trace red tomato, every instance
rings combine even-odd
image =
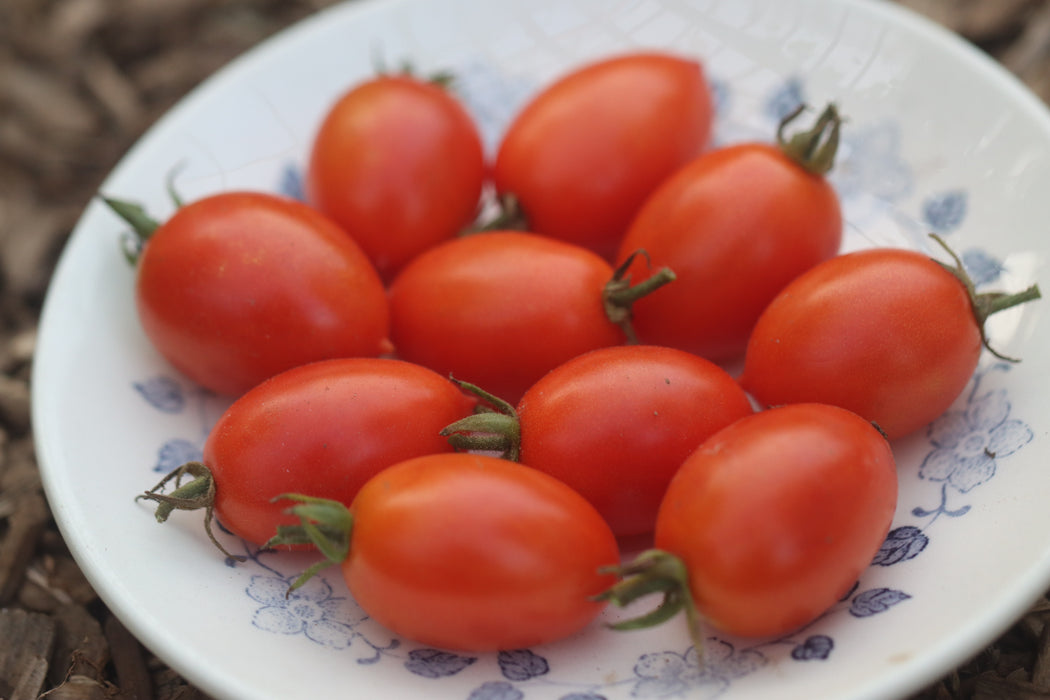
[[[714,432],[753,412],[747,396],[733,378],[717,365],[684,351],[654,346],[618,346],[592,351],[569,361],[548,373],[527,391],[517,408],[521,433],[521,462],[562,479],[594,504],[619,537],[652,532],[658,508],[669,481],[686,457]]]
[[[768,405],[814,401],[842,406],[878,424],[890,438],[901,437],[927,424],[943,413],[964,389],[977,366],[982,345],[984,318],[976,319],[974,309],[983,306],[979,296],[972,298],[967,282],[961,281],[961,263],[954,273],[922,252],[898,249],[872,249],[843,255],[822,263],[787,286],[759,319],[748,347],[741,383],[757,400]],[[1017,297],[994,297],[994,305],[1001,309],[1039,295],[1034,287]]]
[[[607,58],[571,72],[544,89],[518,115],[504,135],[494,165],[494,180],[498,191],[515,195],[532,230],[590,248],[611,259],[627,226],[646,196],[671,172],[701,152],[709,139],[712,117],[711,93],[701,66],[696,60],[667,54],[645,52]]]
[[[703,618],[726,633],[751,637],[784,634],[810,622],[843,597],[872,560],[888,532],[897,504],[897,476],[889,443],[869,422],[841,408],[817,404],[797,404],[754,414],[715,434],[685,461],[669,487],[657,519],[654,546],[680,558],[687,568],[692,599]]]
[[[784,147],[747,142],[707,152],[670,176],[648,199],[624,237],[618,257],[623,260],[636,249],[646,249],[653,264],[672,268],[678,281],[635,304],[634,326],[641,342],[678,347],[716,361],[727,361],[743,354],[750,331],[761,312],[780,289],[800,273],[839,252],[842,233],[842,218],[837,194],[823,176],[809,172],[784,152]],[[635,275],[643,279],[646,272],[636,264]]]
[[[384,358],[347,358],[314,363],[289,370],[259,385],[234,402],[211,430],[202,455],[214,487],[214,515],[237,536],[259,545],[272,537],[278,525],[295,523],[297,519],[284,513],[285,505],[270,500],[289,491],[349,503],[367,480],[386,467],[410,457],[452,450],[438,432],[449,422],[470,414],[475,402],[449,380],[415,364]]]
[[[625,342],[624,332],[608,317],[603,305],[603,290],[614,274],[612,267],[595,253],[571,244],[536,234],[506,231],[473,234],[435,247],[411,262],[394,281],[389,290],[392,338],[399,357],[476,384],[513,404],[531,384],[559,364],[586,351]]]
[[[239,395],[273,375],[306,362],[345,356],[375,356],[389,350],[389,311],[382,284],[373,266],[359,249],[335,224],[303,203],[263,193],[233,192],[210,196],[183,206],[147,238],[138,264],[136,296],[138,315],[148,339],[171,364],[197,383],[220,394]]]
[[[342,226],[361,246],[387,281],[405,264],[423,250],[454,236],[475,218],[485,175],[483,148],[476,126],[462,105],[444,87],[403,75],[389,75],[369,80],[346,93],[330,108],[315,137],[308,164],[306,183],[308,199]]]
[[[614,577],[597,571],[620,561],[616,541],[608,526],[590,504],[568,486],[539,471],[499,458],[462,453],[424,456],[393,465],[365,484],[349,508],[352,524],[342,571],[352,596],[372,618],[395,633],[431,647],[475,652],[520,649],[558,640],[578,632],[594,620],[604,606],[590,599],[614,582]]]

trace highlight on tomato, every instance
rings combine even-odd
[[[557,479],[519,464],[489,456],[459,453],[422,456],[393,465],[366,482],[350,505],[289,494],[286,499],[296,503],[289,511],[301,519],[301,526],[283,527],[270,543],[273,547],[312,541],[328,557],[306,571],[292,586],[299,586],[326,564],[339,564],[352,597],[368,615],[394,633],[435,648],[476,652],[525,648],[565,638],[589,626],[605,605],[591,599],[615,581],[598,570],[620,561],[616,541],[607,524],[585,499]]]
[[[672,271],[664,269],[637,286],[595,253],[585,248],[536,233],[500,230],[477,233],[449,241],[427,251],[408,264],[390,285],[391,336],[399,357],[480,386],[507,401],[516,402],[525,390],[551,369],[584,351],[626,343],[630,332],[630,308],[637,298],[674,279]]]
[[[757,142],[738,143],[708,151],[673,173],[650,195],[625,234],[617,259],[623,262],[634,250],[645,249],[654,266],[674,269],[677,283],[640,300],[635,306],[634,326],[641,342],[681,348],[720,363],[741,357],[758,316],[782,287],[810,267],[838,253],[841,244],[843,223],[839,198],[825,175],[833,167],[842,120],[833,104],[828,106],[811,128],[788,134],[801,109],[787,116],[778,129],[776,144]],[[640,280],[648,273],[637,264],[631,271]]]
[[[842,598],[871,563],[888,532],[895,513],[898,484],[893,453],[887,440],[870,422],[842,408],[820,404],[794,404],[755,413],[716,433],[684,461],[668,488],[658,514],[653,548],[640,554],[632,561],[613,570],[624,578],[599,597],[624,606],[653,591],[664,591],[663,604],[651,613],[616,624],[621,630],[656,625],[683,611],[698,653],[701,649],[706,623],[725,633],[747,637],[782,636],[814,620]]]
[[[692,57],[665,52],[642,51],[603,58],[565,74],[541,90],[516,116],[501,139],[492,172],[497,192],[512,195],[522,210],[528,229],[592,249],[611,260],[626,229],[646,197],[668,175],[700,153],[709,142],[712,120],[712,95],[701,63]]]
[[[670,480],[686,457],[718,430],[753,412],[748,397],[726,370],[691,353],[657,346],[623,345],[594,350],[562,363],[530,387],[515,408],[475,386],[473,390],[496,410],[468,416],[442,430],[457,449],[490,450],[554,476],[579,492],[595,506],[619,538],[652,533],[658,508]]]
[[[978,365],[983,345],[1001,359],[1009,359],[989,347],[983,326],[990,315],[1040,297],[1036,284],[1018,293],[977,292],[958,257],[945,246],[953,261],[945,265],[921,251],[891,248],[868,249],[839,256],[817,266],[787,286],[760,317],[749,343],[740,382],[763,405],[817,401],[842,406],[878,424],[890,438],[899,438],[925,426],[945,412],[965,388]]]
[[[475,219],[486,173],[482,141],[474,120],[446,85],[405,74],[383,74],[356,85],[333,102],[314,137],[307,165],[305,187],[308,201],[343,227],[368,255],[385,281],[389,281],[412,257],[440,242],[451,238]]]
[[[347,358],[312,363],[284,372],[257,386],[234,402],[217,421],[205,442],[202,461],[185,464],[140,497],[157,503],[156,519],[163,523],[174,510],[205,510],[205,528],[213,543],[226,554],[211,530],[212,517],[237,536],[257,546],[267,542],[279,526],[297,522],[271,499],[288,491],[349,503],[367,480],[389,465],[415,456],[453,451],[439,432],[448,423],[470,414],[477,401],[447,379],[423,367],[398,360],[382,358]],[[170,494],[161,492],[172,481],[176,487]]]
[[[139,205],[107,197],[106,203],[133,227],[137,240],[128,255],[137,266],[135,288],[137,315],[150,342],[167,361],[194,382],[216,393],[236,397],[275,374],[308,362],[338,357],[376,356],[389,352],[389,310],[383,285],[373,265],[356,244],[336,224],[307,205],[288,198],[260,192],[237,191],[214,194],[180,206],[170,218],[158,224]]]

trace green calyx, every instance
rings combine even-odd
[[[459,233],[460,237],[481,233],[508,231],[528,231],[528,225],[527,218],[521,207],[519,200],[513,193],[501,193],[491,202],[482,202],[473,223]]]
[[[338,501],[289,493],[274,497],[271,502],[286,500],[297,502],[296,506],[290,508],[285,512],[296,516],[301,520],[298,525],[278,525],[276,534],[264,544],[264,548],[308,544],[315,546],[325,559],[310,566],[291,584],[286,595],[299,588],[321,570],[331,565],[341,564],[349,556],[351,535],[353,527],[353,516],[347,507]]]
[[[131,231],[122,236],[121,241],[122,252],[130,265],[136,265],[147,242],[160,226],[159,222],[150,216],[144,207],[136,203],[100,195],[100,199],[119,217],[130,226]],[[173,181],[181,166],[170,170],[167,179],[167,190],[169,197],[176,208],[183,207],[183,201],[177,192]]]
[[[482,406],[478,412],[452,423],[441,430],[440,434],[448,439],[449,444],[458,451],[477,451],[494,452],[504,459],[517,462],[520,458],[521,440],[520,422],[515,407],[508,402],[470,383],[450,378],[458,387],[474,394],[483,400],[487,406]]]
[[[807,107],[802,103],[780,121],[777,132],[777,141],[780,148],[785,154],[806,171],[819,176],[824,176],[832,169],[839,145],[842,119],[833,103],[829,103],[821,113],[812,127],[807,130],[800,131],[788,137],[786,133],[788,126],[797,119]]]
[[[201,462],[188,462],[169,473],[158,484],[136,497],[136,500],[144,499],[156,502],[155,518],[160,523],[166,522],[171,513],[177,510],[190,511],[203,509],[205,513],[204,524],[205,530],[210,540],[225,556],[243,562],[246,557],[234,555],[225,549],[215,536],[212,526],[214,517],[215,485],[210,469]],[[171,480],[175,480],[175,490],[169,494],[159,493]],[[186,476],[191,477],[188,482],[182,483]]]
[[[608,625],[613,629],[622,631],[654,627],[665,622],[680,613],[685,614],[689,634],[698,654],[702,659],[703,647],[703,635],[701,618],[693,600],[689,586],[688,573],[685,563],[675,555],[658,549],[651,549],[641,553],[630,563],[620,566],[603,567],[599,573],[617,575],[621,580],[602,593],[594,597],[596,601],[607,602],[624,607],[645,596],[655,593],[663,594],[660,604],[649,613]]]
[[[668,267],[661,268],[644,280],[636,284],[632,283],[628,270],[636,258],[640,255],[650,262],[648,252],[640,249],[630,254],[614,271],[613,275],[603,289],[602,300],[606,316],[623,331],[629,344],[638,344],[639,341],[633,327],[633,305],[638,300],[675,280],[675,273]]]
[[[969,296],[975,320],[978,326],[983,346],[996,357],[1007,362],[1019,362],[1019,359],[1006,356],[995,350],[989,343],[985,328],[986,320],[995,313],[1042,297],[1037,285],[1032,285],[1018,293],[988,292],[977,292],[975,286],[959,257],[943,239],[934,232],[928,235],[941,246],[952,259],[953,265],[934,260],[963,284]]]

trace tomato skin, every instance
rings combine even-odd
[[[601,294],[614,271],[608,263],[587,249],[537,234],[508,231],[478,233],[445,243],[424,253],[407,266],[389,287],[392,340],[401,358],[472,383],[513,404],[529,386],[554,367],[584,351],[624,343],[624,334],[605,314]]]
[[[366,480],[393,463],[419,455],[451,451],[439,432],[448,421],[469,415],[475,402],[447,379],[416,365],[386,358],[347,358],[319,362],[291,369],[259,385],[234,402],[214,426],[204,446],[203,462],[211,470],[215,486],[215,515],[233,534],[258,545],[270,540],[279,524],[295,524],[296,518],[285,513],[286,503],[271,503],[272,497],[291,492],[349,503]]]
[[[711,93],[702,67],[697,61],[665,53],[638,52],[600,60],[563,76],[540,92],[516,117],[501,140],[492,175],[498,191],[516,195],[532,230],[581,245],[611,259],[628,224],[647,195],[673,171],[700,153],[709,140],[712,118]]]
[[[672,174],[648,199],[624,237],[618,258],[623,261],[637,248],[649,252],[653,269],[666,265],[676,272],[677,281],[639,301],[634,308],[634,326],[641,342],[678,347],[720,363],[742,356],[752,327],[767,304],[795,276],[839,252],[842,235],[842,216],[838,197],[825,178],[806,172],[774,145],[747,143],[711,150]],[[648,273],[639,263],[632,268],[640,279]]]
[[[977,366],[983,344],[967,290],[957,278],[922,252],[899,249],[872,249],[846,254],[821,264],[792,283],[770,305],[757,324],[746,354],[741,383],[757,400],[767,405],[813,401],[839,405],[875,422],[893,439],[922,428],[944,412],[962,392]]]
[[[454,650],[482,651],[519,649],[557,640],[579,631],[596,617],[604,605],[589,600],[615,580],[612,576],[598,574],[597,569],[620,561],[614,536],[592,506],[566,485],[540,472],[503,459],[464,453],[418,457],[390,467],[366,484],[351,505],[354,521],[349,558],[341,565],[350,593],[368,614],[389,629],[422,644]]]
[[[691,353],[657,346],[618,346],[587,352],[554,369],[527,390],[517,408],[521,432],[521,462],[555,476],[585,496],[599,511],[619,537],[651,533],[667,484],[687,456],[716,431],[753,412],[750,401],[735,380],[724,369]]]
[[[897,477],[890,445],[870,423],[844,409],[820,404],[797,404],[755,413],[716,433],[685,461],[671,483],[659,513],[655,535],[656,547],[681,557],[688,568],[690,589],[701,616],[726,633],[750,637],[785,634],[811,621],[843,597],[872,560],[888,532],[896,508]]]
[[[339,223],[361,246],[387,282],[411,258],[439,242],[451,238],[474,219],[486,173],[482,143],[476,125],[465,109],[448,91],[432,83],[402,75],[384,75],[362,83],[340,97],[325,116],[314,139],[305,177],[308,201]]]
[[[389,349],[389,312],[384,290],[376,271],[358,247],[334,223],[302,203],[268,194],[230,191],[184,205],[149,238],[139,260],[136,283],[137,313],[147,337],[167,360],[190,379],[219,394],[237,396],[275,374],[305,362],[343,356],[376,356]]]

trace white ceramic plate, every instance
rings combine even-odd
[[[987,358],[954,409],[930,429],[895,445],[900,462],[900,506],[888,544],[848,597],[815,623],[781,639],[743,640],[712,634],[707,665],[698,666],[681,624],[625,635],[597,625],[561,644],[497,654],[455,655],[420,648],[371,623],[348,597],[338,572],[330,571],[287,601],[282,591],[305,562],[228,543],[248,555],[246,563],[224,562],[208,542],[195,515],[178,514],[163,528],[134,496],[171,467],[195,454],[225,404],[194,387],[162,362],[141,333],[132,304],[133,273],[117,250],[123,226],[97,202],[89,205],[58,267],[42,321],[33,387],[39,455],[49,501],[77,560],[106,603],[145,644],[194,683],[218,698],[435,698],[463,700],[587,700],[633,698],[896,698],[912,692],[960,663],[1008,627],[1050,584],[1050,469],[1046,469],[1048,329],[1040,302],[999,315],[990,326],[994,344],[1025,361],[1012,366]],[[981,285],[1016,290],[1041,278],[1047,262],[1050,213],[1050,118],[1041,103],[990,61],[948,33],[891,5],[847,0],[359,0],[335,7],[267,42],[203,85],[151,130],[106,181],[105,193],[143,202],[159,217],[171,213],[163,179],[181,163],[177,186],[186,200],[231,187],[294,191],[313,130],[334,96],[371,73],[377,51],[392,62],[408,58],[422,71],[452,69],[491,146],[511,114],[539,85],[584,60],[635,47],[662,47],[698,56],[706,63],[718,100],[717,141],[768,138],[779,115],[802,99],[816,107],[833,98],[849,117],[834,181],[845,203],[849,248],[883,244],[922,247],[926,231],[939,231],[961,252]]]

